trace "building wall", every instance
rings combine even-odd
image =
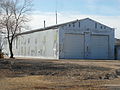
[[[58,36],[58,30],[56,29],[50,29],[52,30],[41,31],[28,34],[24,34],[19,36],[16,38],[15,39],[13,43],[13,51],[16,57],[35,57],[48,59],[47,58],[51,59],[49,58],[54,59],[52,58],[58,59],[59,55],[57,54],[59,53],[58,50],[59,49],[58,46],[59,45],[58,42],[59,44],[58,39],[59,39]]]
[[[81,59],[114,59],[114,31],[113,29],[101,24],[90,19],[86,19],[84,20],[78,21],[74,23],[71,23],[61,26],[59,32],[59,58],[63,59],[66,58],[65,53],[65,48],[64,50],[65,45],[65,41],[66,43],[65,39],[66,34],[83,35],[84,37],[83,45],[82,48],[84,48],[84,51],[79,54],[83,54],[83,58],[82,56]],[[105,52],[108,54],[107,58],[100,58],[100,56],[97,57],[99,58],[92,57],[91,51],[92,47],[92,45],[94,45],[93,47],[95,46],[91,41],[93,35],[100,36],[107,36],[108,38],[108,52]],[[100,54],[98,52],[100,51],[98,50],[97,49],[95,53],[96,53]],[[102,43],[103,46],[104,44],[104,42],[100,42]],[[72,42],[74,42],[73,40]],[[72,58],[71,56],[70,58]],[[73,58],[75,58],[74,56]]]
[[[120,60],[120,45],[116,45],[115,48],[115,59]]]
[[[2,51],[3,53],[5,49],[5,46],[4,48],[5,40],[4,42],[5,35],[4,34],[0,33],[0,48]]]

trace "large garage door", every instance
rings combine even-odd
[[[108,36],[102,36],[92,35],[91,38],[91,58],[96,59],[108,59]]]
[[[64,48],[64,58],[72,58],[70,59],[75,58],[73,59],[78,58],[84,58],[84,35],[78,34],[65,34]]]

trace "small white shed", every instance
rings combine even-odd
[[[120,60],[120,39],[115,39],[115,59]]]
[[[33,57],[45,58],[63,59],[114,59],[114,29],[100,23],[88,18],[85,19],[72,21],[72,22],[65,23],[48,27],[35,30],[22,33],[18,35],[14,42],[14,52],[16,56]]]

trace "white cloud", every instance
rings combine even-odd
[[[110,3],[109,2],[108,3],[106,3],[107,1],[104,0],[85,0],[86,1],[86,6],[89,11],[89,12],[94,12],[94,14],[101,14],[101,15],[119,15],[120,13],[119,10],[120,10],[120,5],[119,5],[120,4],[120,0],[110,0]],[[110,4],[113,2],[113,5]],[[108,0],[109,1],[109,0]]]
[[[116,29],[115,32],[115,37],[120,38],[120,26],[119,19],[120,21],[120,16],[106,16],[90,15],[83,15],[76,12],[77,13],[71,13],[73,12],[68,13],[60,12],[62,13],[58,13],[58,24],[63,23],[70,21],[74,21],[73,20],[86,18],[88,17],[97,21],[104,24]],[[35,13],[31,15],[31,19],[32,19],[30,23],[29,21],[29,24],[31,28],[31,29],[35,29],[42,28],[44,25],[44,19],[46,22],[46,26],[55,25],[55,13],[53,12],[38,12],[36,13]]]

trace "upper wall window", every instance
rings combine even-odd
[[[104,26],[104,29],[106,29],[106,26]]]
[[[81,25],[79,21],[79,23],[79,28]]]
[[[103,28],[101,25],[101,30]]]
[[[69,27],[71,27],[71,24],[69,24]]]
[[[97,30],[97,23],[95,23],[95,27]]]
[[[75,23],[73,23],[73,27],[75,27]]]

